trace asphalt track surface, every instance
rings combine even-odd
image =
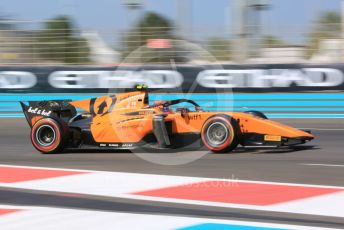
[[[207,154],[200,159],[184,165],[170,166],[154,164],[146,161],[128,152],[85,152],[67,153],[55,155],[40,155],[32,146],[29,139],[29,128],[24,118],[11,118],[7,119],[0,119],[0,164],[50,167],[125,172],[216,178],[279,182],[339,186],[344,186],[344,137],[344,119],[280,119],[281,122],[300,128],[311,129],[317,138],[303,147],[291,150],[246,150],[242,149],[230,154]],[[224,219],[255,221],[328,227],[344,228],[344,220],[340,218],[293,214],[226,208],[142,201],[92,196],[66,197],[52,192],[34,191],[4,188],[0,188],[0,203],[19,205],[34,205],[97,210],[136,212],[142,213],[205,217]],[[169,153],[157,151],[156,155]]]

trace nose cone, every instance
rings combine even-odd
[[[280,126],[282,133],[281,131],[282,136],[293,138],[302,138],[307,140],[311,140],[314,139],[314,136],[310,131],[306,130],[302,130],[295,128],[287,126]]]
[[[254,118],[252,119],[251,117],[251,121],[255,121],[256,124],[253,125],[253,133],[256,129],[259,133],[262,133],[274,135],[278,135],[283,137],[292,138],[300,138],[310,140],[314,138],[314,136],[309,132],[311,131],[302,130],[286,125],[280,123],[275,121],[270,120],[266,120]]]
[[[311,140],[315,138],[315,137],[311,132],[310,130],[300,130],[299,129],[300,135],[302,131],[302,137],[304,137],[309,140]]]

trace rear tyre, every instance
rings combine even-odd
[[[227,153],[233,151],[237,147],[239,143],[240,133],[240,128],[236,120],[231,117],[227,115],[214,115],[207,120],[203,126],[201,133],[201,137],[204,144],[208,149],[215,153]]]
[[[245,111],[244,113],[250,114],[257,117],[267,120],[268,118],[263,112],[257,111]]]
[[[39,151],[44,154],[61,153],[64,148],[68,139],[68,128],[66,124],[59,120],[50,118],[44,118],[37,121],[31,130],[31,141],[34,147]]]

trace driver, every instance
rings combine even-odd
[[[163,113],[171,113],[170,105],[169,105],[168,101],[162,100],[158,100],[160,101],[154,101],[153,107],[157,107],[161,110],[162,110]]]

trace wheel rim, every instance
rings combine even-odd
[[[36,132],[36,139],[39,145],[44,146],[44,147],[49,146],[54,143],[54,142],[56,139],[56,133],[53,127],[49,125],[43,125],[39,127]]]
[[[229,130],[226,126],[226,125],[221,122],[214,122],[208,127],[206,135],[209,142],[212,146],[218,146],[224,143],[227,139],[229,135]]]

